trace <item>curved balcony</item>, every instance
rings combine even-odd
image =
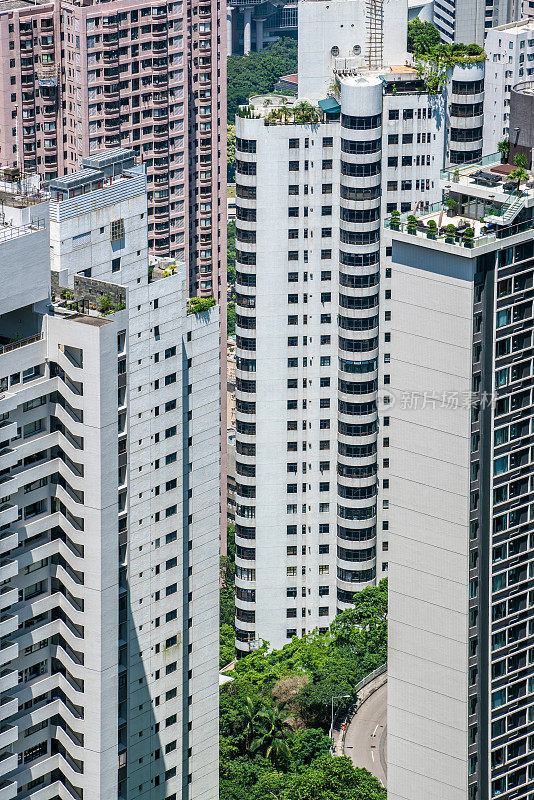
[[[345,567],[337,567],[337,573],[336,586],[344,590],[353,592],[374,584],[376,573],[376,567],[373,563],[373,566],[366,569],[349,569]]]

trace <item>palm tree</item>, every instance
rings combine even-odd
[[[291,111],[289,107],[285,101],[284,101],[282,105],[280,107],[280,113],[282,120],[283,118],[284,123],[286,123],[288,118],[290,115]]]
[[[510,143],[509,139],[505,138],[498,142],[497,149],[501,156],[501,160],[504,164],[507,160],[510,149]]]
[[[286,740],[288,736],[292,731],[292,728],[288,722],[289,715],[275,706],[274,708],[261,711],[257,716],[261,719],[266,731],[253,741],[250,748],[251,752],[261,751],[271,763],[276,763],[282,756],[290,758],[290,751]]]
[[[245,748],[247,752],[250,750],[250,744],[252,741],[256,731],[256,721],[262,716],[263,712],[260,704],[247,696],[245,701],[244,714],[243,713],[244,720]]]
[[[510,172],[508,177],[512,180],[517,181],[517,189],[518,195],[520,190],[520,184],[530,178],[530,174],[521,165],[514,170]]]
[[[312,123],[320,121],[320,113],[317,107],[308,102],[303,100],[298,103],[294,108],[295,116],[295,122],[300,123],[305,123],[309,122]]]

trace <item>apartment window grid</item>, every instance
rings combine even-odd
[[[484,293],[475,286],[475,303],[474,375],[479,374],[484,348],[477,346],[486,326],[495,331],[495,374],[490,376],[496,390],[491,429],[494,448],[493,464],[488,465],[493,506],[491,524],[491,549],[488,554],[491,601],[491,615],[486,633],[492,670],[487,679],[490,701],[490,776],[492,796],[508,795],[526,797],[532,778],[530,765],[523,768],[512,760],[529,751],[534,727],[534,707],[530,705],[534,651],[529,646],[534,630],[533,564],[534,540],[531,533],[529,488],[532,472],[530,453],[532,443],[532,379],[527,380],[520,364],[529,363],[532,356],[532,300],[525,302],[525,290],[532,288],[533,244],[527,243],[500,251],[496,266],[495,306],[491,312],[493,319],[489,321],[482,308]],[[481,613],[477,567],[483,553],[481,523],[477,510],[486,504],[480,494],[479,470],[472,469],[470,575],[470,624],[480,627]],[[474,689],[483,667],[479,641],[473,636],[470,641],[469,709],[475,716],[480,700]],[[485,776],[480,767],[485,752],[477,752],[477,724],[470,721],[469,729],[471,786]],[[472,463],[476,463],[481,415],[485,412],[475,408],[473,414]],[[515,335],[509,325],[516,317],[522,320],[521,332]]]

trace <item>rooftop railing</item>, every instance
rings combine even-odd
[[[469,235],[469,226],[460,231],[447,232],[446,226],[433,228],[426,225],[424,220],[420,219],[415,223],[402,221],[389,218],[384,224],[386,228],[412,235],[419,239],[434,241],[469,249],[478,248],[499,240],[505,239],[509,237],[534,228],[534,219],[527,220],[505,227],[500,227],[479,235]]]
[[[0,242],[11,240],[15,238],[44,229],[46,224],[43,217],[21,226],[7,226],[3,228],[0,228]]]
[[[440,171],[440,180],[449,180],[453,182],[458,182],[460,176],[464,177],[468,177],[468,173],[476,167],[481,167],[501,162],[501,153],[496,153],[490,154],[474,161],[453,169],[449,168]]]
[[[24,346],[38,341],[42,339],[42,333],[39,333],[32,336],[14,341],[0,347],[0,355],[17,349]]]

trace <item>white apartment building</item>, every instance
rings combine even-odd
[[[484,45],[484,38],[492,27],[506,24],[521,17],[521,3],[517,0],[504,0],[500,2],[491,0],[434,0],[432,22],[439,30],[443,41],[449,43],[461,42],[466,43],[474,42],[480,45]]]
[[[253,98],[236,119],[236,313],[236,649],[241,655],[264,639],[277,648],[293,636],[328,627],[338,611],[349,606],[355,592],[388,574],[388,517],[387,477],[379,493],[381,465],[386,458],[387,436],[379,438],[379,404],[383,367],[379,359],[379,315],[388,339],[390,234],[381,235],[381,220],[394,209],[405,214],[416,208],[429,207],[440,198],[439,172],[446,160],[459,164],[481,155],[484,63],[456,69],[440,97],[429,96],[416,70],[406,64],[408,54],[391,46],[396,61],[366,69],[369,59],[385,61],[387,54],[369,46],[369,29],[346,21],[363,16],[363,2],[304,2],[299,10],[299,90],[317,111],[317,122],[298,121],[299,102],[292,98]],[[400,3],[384,4],[384,41],[395,30],[398,42],[404,42],[407,14],[399,14]],[[315,54],[311,80],[305,71],[310,53]],[[317,52],[325,52],[321,76]]]
[[[219,432],[217,307],[201,315],[187,315],[185,266],[172,275],[148,274],[145,175],[134,163],[132,151],[116,150],[89,158],[82,171],[51,182],[50,221],[0,232],[4,276],[0,334],[6,343],[0,353],[4,439],[2,478],[5,487],[2,541],[3,563],[10,564],[2,594],[9,624],[2,629],[2,650],[7,656],[2,688],[5,728],[2,797],[179,798],[211,800],[217,794],[218,594],[218,500]]]
[[[516,83],[531,79],[534,74],[534,20],[524,19],[520,21],[488,30],[485,45],[487,55],[484,112],[483,151],[485,156],[497,152],[497,144],[504,138],[514,139],[515,131],[510,131],[510,100],[512,88]]]
[[[534,236],[533,231],[534,192],[531,187],[510,196],[498,159],[483,168],[496,179],[490,187],[477,179],[481,164],[443,173],[442,185],[458,202],[454,226],[467,219],[472,233],[438,232],[429,237],[423,226],[439,214],[421,214],[418,229],[394,223],[392,249],[389,393],[389,498],[391,518],[389,558],[388,749],[388,797],[394,800],[479,800],[486,798],[530,800],[534,783],[534,708],[532,478],[532,357]]]

